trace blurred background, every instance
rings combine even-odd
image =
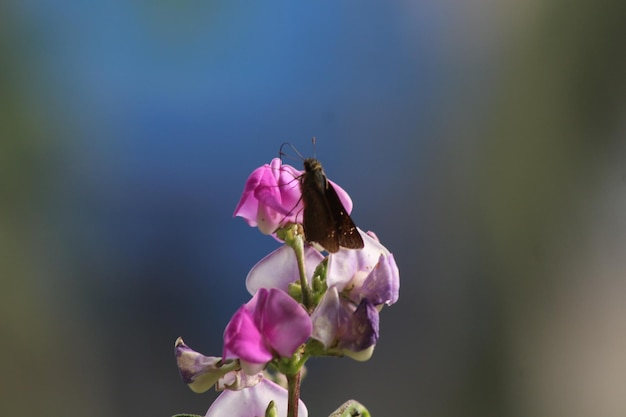
[[[312,416],[326,416],[348,398],[359,399],[377,416],[626,416],[626,8],[612,0],[551,0],[522,2],[489,0],[260,2],[172,1],[6,1],[0,3],[0,343],[0,415],[57,416],[168,416],[180,412],[204,414],[216,393],[193,394],[180,380],[172,351],[177,335],[203,354],[220,355],[223,329],[234,311],[249,298],[243,283],[249,269],[278,244],[231,216],[250,171],[276,156],[281,142],[290,141],[305,155],[313,155],[311,137],[317,137],[316,153],[330,178],[349,191],[355,204],[353,219],[362,229],[373,230],[394,254],[401,270],[400,302],[381,313],[381,337],[372,360],[362,364],[348,359],[312,359],[301,392]]]

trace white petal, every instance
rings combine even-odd
[[[328,287],[336,286],[340,293],[351,281],[357,272],[362,271],[369,274],[378,263],[381,255],[388,256],[390,253],[378,240],[358,229],[364,242],[364,248],[359,250],[347,249],[342,248],[336,253],[331,254],[329,257],[327,280]]]
[[[286,245],[284,245],[272,252],[260,261],[251,269],[246,279],[246,288],[252,296],[261,288],[276,288],[287,292],[290,284],[299,280],[299,275],[297,262],[294,250]],[[305,250],[305,268],[307,276],[310,280],[317,265],[323,260],[323,256],[318,251],[308,246]]]
[[[342,312],[342,308],[337,291],[335,287],[331,287],[327,291],[320,303],[312,314],[311,319],[313,326],[313,331],[311,337],[321,342],[325,348],[329,348],[335,341],[340,324],[340,320],[339,316]]]
[[[261,382],[254,386],[240,391],[231,391],[227,390],[221,393],[208,410],[205,417],[249,417],[264,416],[267,407],[270,401],[274,401],[278,410],[278,416],[282,417],[286,417],[287,413],[288,393],[285,389],[264,378]],[[299,417],[308,417],[308,412],[304,403],[300,400],[298,413]]]

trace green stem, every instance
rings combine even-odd
[[[297,235],[293,241],[292,247],[295,253],[297,261],[300,278],[300,283],[302,291],[302,303],[308,311],[312,306],[312,300],[311,289],[308,282],[306,275],[304,253],[304,240],[301,235]]]
[[[300,369],[296,374],[287,374],[288,392],[288,400],[287,417],[298,417],[299,401],[300,395],[301,371]]]

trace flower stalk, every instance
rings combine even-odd
[[[288,402],[287,417],[298,417],[298,405],[300,396],[301,376],[301,370],[298,370],[295,374],[291,374],[286,375],[287,379],[288,391]]]
[[[299,279],[302,296],[302,303],[309,313],[313,309],[312,300],[311,287],[307,278],[305,265],[304,246],[304,239],[302,231],[302,227],[297,224],[292,224],[287,227],[277,231],[277,236],[284,240],[285,244],[293,249],[296,257],[299,275]]]

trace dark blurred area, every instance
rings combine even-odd
[[[281,142],[290,141],[306,156],[314,153],[310,138],[317,137],[316,153],[329,177],[346,189],[354,200],[353,220],[364,229],[373,231],[394,254],[401,270],[400,302],[381,313],[381,337],[373,358],[364,364],[347,359],[312,359],[301,392],[311,416],[325,416],[350,397],[362,401],[375,416],[626,416],[626,37],[626,7],[612,0],[505,2],[478,0],[411,1],[231,2],[199,1],[82,2],[26,0],[0,3],[0,334],[0,416],[169,416],[177,412],[204,413],[217,394],[195,395],[180,381],[172,352],[177,335],[204,354],[221,355],[222,330],[235,310],[248,299],[243,282],[249,269],[278,244],[231,216],[249,172],[277,155]]]

